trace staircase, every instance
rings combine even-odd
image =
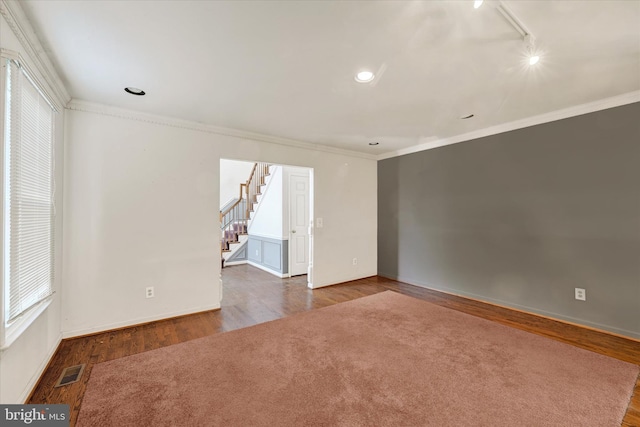
[[[254,164],[254,166],[247,181],[239,184],[239,198],[224,209],[220,211],[220,219],[222,235],[221,242],[221,266],[225,267],[225,261],[231,258],[235,252],[246,244],[248,228],[251,219],[251,215],[259,201],[259,197],[262,193],[262,187],[266,184],[266,180],[269,175],[269,169],[271,165],[267,163],[259,162]]]

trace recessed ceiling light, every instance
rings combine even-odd
[[[483,4],[483,0],[475,0],[474,3],[474,8],[477,9]]]
[[[126,87],[124,90],[128,93],[134,95],[141,96],[145,95],[145,94],[144,90],[138,88],[132,87]]]
[[[529,57],[529,63],[530,65],[534,65],[539,62],[540,57],[537,55],[533,55]]]
[[[462,116],[459,118],[463,120],[469,119],[474,117],[474,114],[468,114],[470,115]]]
[[[370,147],[371,146],[374,146],[379,145],[379,142],[369,142]]]
[[[355,79],[357,82],[361,83],[365,83],[369,82],[373,80],[375,76],[373,72],[369,71],[361,71],[356,74]]]

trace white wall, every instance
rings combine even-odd
[[[70,111],[67,125],[65,186],[67,190],[65,200],[65,222],[69,227],[65,234],[64,269],[63,328],[66,336],[79,334],[219,307],[218,273],[216,269],[219,265],[219,220],[218,215],[219,157],[215,155],[215,146],[207,142],[199,133],[99,115]],[[155,298],[145,299],[145,287],[155,286]]]
[[[244,159],[314,168],[315,200],[315,217],[324,217],[324,228],[317,230],[315,235],[313,287],[324,286],[376,274],[377,203],[376,160],[265,142],[118,117],[126,114],[118,110],[84,104],[85,111],[69,111],[66,142],[65,187],[65,225],[63,317],[63,330],[66,337],[219,306],[220,296],[220,272],[219,223],[215,213],[219,207],[220,158]],[[144,299],[145,286],[156,286],[156,298]],[[352,257],[360,259],[357,267],[351,264]]]
[[[292,174],[307,176],[308,178],[310,170],[306,168],[276,165],[271,167],[271,173],[268,185],[263,188],[263,194],[259,205],[249,226],[249,234],[281,240],[289,240],[289,179]]]
[[[248,234],[253,235],[281,240],[288,239],[288,235],[284,236],[283,221],[283,168],[280,166],[272,166],[271,169],[268,183],[262,190],[263,193],[254,213],[248,229]]]
[[[254,165],[254,162],[239,161],[235,160],[221,159],[220,162],[220,208],[224,207],[230,200],[239,197],[240,189],[239,190],[240,183],[243,183],[247,181],[250,175]]]
[[[0,403],[24,403],[59,344],[61,336],[60,314],[61,306],[61,297],[64,291],[61,285],[62,262],[63,170],[64,110],[56,115],[55,125],[56,155],[56,214],[55,255],[55,273],[53,286],[55,293],[51,303],[48,307],[10,347],[0,352]],[[0,47],[18,52],[26,59],[28,64],[31,63],[23,47],[9,27],[4,17],[0,16]],[[0,101],[0,120],[4,119],[4,104]],[[0,304],[4,304],[2,292],[0,292]],[[42,76],[36,73],[39,80],[43,81]],[[0,141],[4,133],[0,130]],[[0,176],[4,176],[4,171],[0,171]],[[5,68],[0,68],[3,74]],[[35,67],[31,66],[35,73]]]

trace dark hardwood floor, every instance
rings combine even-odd
[[[388,290],[392,290],[456,310],[474,315],[632,363],[640,365],[640,346],[639,342],[520,312],[430,290],[379,277],[373,277],[314,290],[306,289],[306,275],[288,279],[280,279],[253,267],[243,265],[223,268],[223,300],[221,309],[151,323],[90,336],[64,340],[61,344],[31,396],[29,403],[66,403],[71,405],[71,426],[75,425],[86,387],[93,366],[98,363],[182,342],[209,335],[241,328]],[[59,388],[53,388],[64,367],[87,363],[84,374],[79,382]],[[636,383],[635,390],[622,425],[640,427],[640,377]]]

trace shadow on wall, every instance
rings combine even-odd
[[[399,243],[400,221],[399,217],[400,203],[400,170],[396,167],[388,167],[384,162],[378,162],[378,236],[384,236],[384,238],[378,238],[378,275],[391,278],[397,278],[399,275],[400,252]],[[386,161],[393,164],[397,159],[393,158]],[[379,196],[384,194],[384,198]]]

